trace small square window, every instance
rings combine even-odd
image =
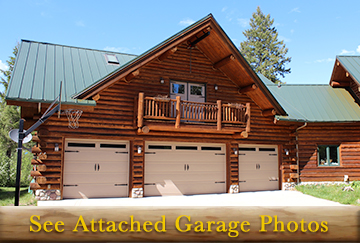
[[[172,83],[172,93],[177,94],[185,94],[185,85],[182,84]]]
[[[337,145],[319,145],[318,148],[318,165],[321,166],[338,166],[340,165],[339,160],[339,146]]]
[[[197,86],[191,85],[190,88],[190,94],[193,95],[197,95],[202,96],[203,86]]]
[[[108,64],[119,64],[119,62],[116,56],[112,54],[105,54],[106,59]]]

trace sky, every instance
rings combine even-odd
[[[175,1],[149,0],[142,1],[104,0],[99,1],[63,0],[29,0],[25,1],[11,0],[0,0],[1,21],[0,48],[0,69],[7,69],[6,62],[12,54],[13,47],[22,39],[87,48],[120,52],[139,55],[200,19],[211,13],[237,47],[245,40],[243,31],[249,28],[249,21],[259,5],[264,14],[269,14],[274,20],[274,26],[279,34],[278,39],[283,40],[289,51],[287,55],[292,61],[285,66],[291,69],[291,73],[280,79],[288,84],[328,84],[335,61],[336,55],[360,55],[360,1],[356,0],[331,1],[311,0],[292,1],[284,0],[245,1],[241,0],[224,0],[220,1],[208,0]]]

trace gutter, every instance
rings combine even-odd
[[[305,121],[304,125],[303,125],[299,127],[295,130],[296,138],[296,149],[297,165],[297,172],[298,176],[297,180],[297,184],[299,184],[300,180],[300,176],[299,161],[299,153],[298,136],[298,131],[306,127],[308,123],[306,122]]]

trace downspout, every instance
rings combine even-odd
[[[306,127],[307,126],[307,122],[305,122],[304,125],[301,126],[297,128],[295,132],[296,136],[296,149],[297,165],[297,173],[298,175],[297,180],[297,184],[299,184],[300,178],[299,160],[299,152],[298,137],[298,131]]]

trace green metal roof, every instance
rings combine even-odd
[[[345,68],[356,80],[360,85],[360,56],[337,56],[337,58]]]
[[[101,78],[105,76],[136,57],[135,55],[89,49],[60,45],[23,40],[21,44],[6,96],[7,100],[25,101],[34,102],[52,102],[59,94],[60,82],[63,81],[63,87],[61,100],[63,104],[95,105],[95,102],[91,100],[76,100],[71,98],[73,95],[89,86]],[[108,64],[106,59],[105,54],[111,54],[116,56],[120,65]]]
[[[346,89],[340,88],[333,88],[328,85],[288,85],[284,84],[279,87],[275,84],[266,81],[265,83],[270,91],[285,110],[289,116],[275,116],[279,120],[291,121],[324,122],[349,122],[360,121],[360,108],[354,99],[354,98]],[[258,76],[264,81],[265,76]]]

